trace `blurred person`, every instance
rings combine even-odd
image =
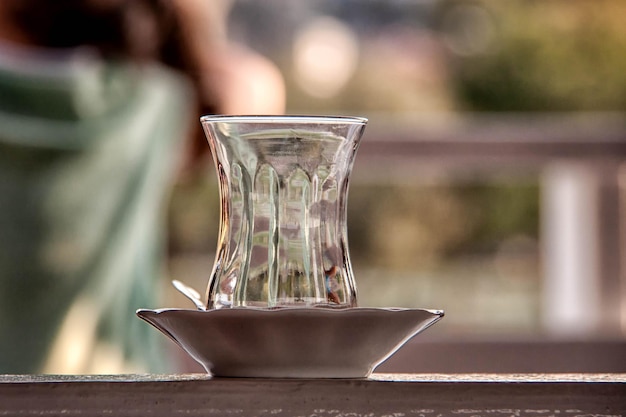
[[[206,29],[215,21],[209,2],[179,0],[1,0],[0,5],[0,373],[100,373],[168,371],[160,345],[162,336],[133,316],[138,307],[157,307],[159,280],[162,276],[163,216],[168,194],[186,146],[193,151],[187,162],[197,162],[199,153],[209,148],[198,143],[197,116],[201,113],[280,113],[284,105],[281,75],[269,62],[240,48],[231,48],[227,40]]]
[[[221,114],[283,114],[286,106],[286,94],[284,81],[281,72],[271,61],[241,45],[232,42],[227,38],[226,27],[227,14],[232,4],[232,0],[162,0],[171,3],[178,21],[172,34],[161,52],[163,61],[172,66],[182,68],[191,76],[199,96],[199,114],[207,114],[213,112],[216,107]],[[195,166],[194,161],[201,160],[198,156],[208,155],[208,148],[204,134],[200,132],[200,124],[196,123],[193,127],[197,128],[195,145],[191,149],[191,167]],[[181,42],[185,47],[181,52]]]

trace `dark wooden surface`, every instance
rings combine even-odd
[[[72,416],[121,415],[130,416],[379,416],[531,416],[535,417],[626,416],[626,374],[374,374],[370,379],[291,379],[241,379],[211,378],[202,374],[178,375],[57,376],[0,376],[0,416],[25,416],[48,415]]]
[[[407,342],[402,348],[376,369],[377,372],[388,373],[528,373],[626,373],[626,339],[617,337],[613,338],[564,338],[540,336],[504,336],[500,337],[474,336],[442,336],[439,328],[435,328]]]

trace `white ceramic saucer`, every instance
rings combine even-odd
[[[443,312],[438,310],[379,308],[360,308],[342,309],[312,308],[284,308],[278,309],[234,308],[203,311],[187,309],[138,310],[136,314],[172,339],[214,376],[232,377],[325,378],[352,378],[367,377],[374,368],[398,350],[405,342],[443,317]]]

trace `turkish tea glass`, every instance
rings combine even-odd
[[[201,121],[212,152],[219,182],[221,212],[216,258],[207,289],[208,309],[235,307],[356,307],[357,293],[348,250],[346,209],[349,179],[355,155],[368,119],[353,117],[295,116],[203,116]]]

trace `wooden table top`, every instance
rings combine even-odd
[[[626,416],[626,374],[374,374],[368,379],[287,379],[213,378],[204,374],[181,374],[177,375],[8,375],[0,376],[0,415],[49,415],[82,416],[100,415],[153,416],[201,415],[276,416],[458,416],[511,416],[556,417],[595,416]]]

